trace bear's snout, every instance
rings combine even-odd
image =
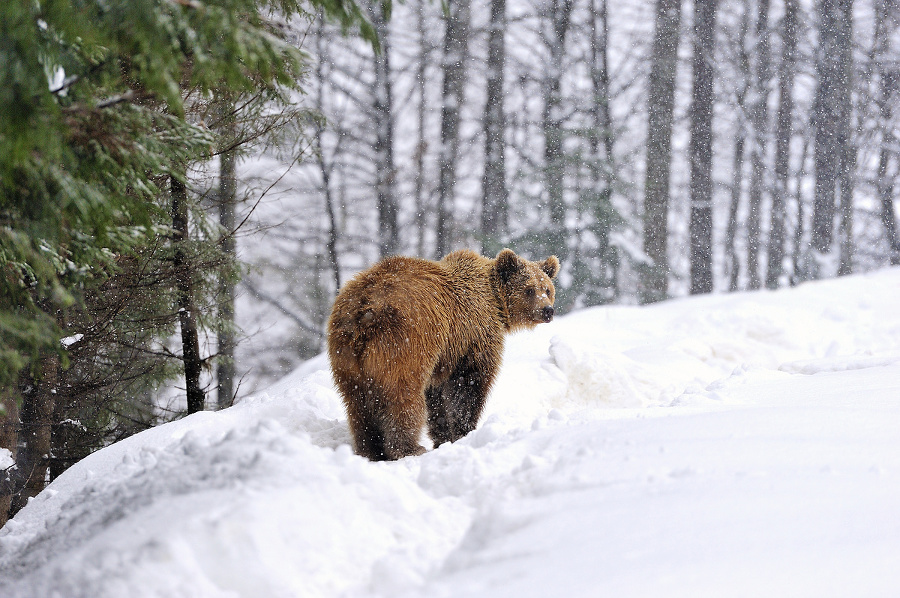
[[[554,308],[551,306],[546,306],[541,310],[541,314],[544,322],[548,322],[552,321],[554,314]]]

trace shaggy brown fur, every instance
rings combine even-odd
[[[560,268],[555,255],[540,263],[524,260],[506,248],[493,260],[467,250],[455,251],[438,262],[406,257],[390,257],[356,276],[343,287],[335,301],[329,323],[328,349],[334,379],[342,395],[357,453],[373,460],[395,459],[424,452],[418,437],[425,422],[435,446],[461,438],[475,428],[501,360],[505,333],[552,320],[555,289],[551,281]]]

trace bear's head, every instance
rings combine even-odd
[[[506,300],[510,329],[523,328],[532,328],[538,324],[551,321],[554,313],[555,288],[552,281],[559,271],[560,265],[556,256],[552,256],[541,262],[534,262],[523,259],[509,249],[504,249],[497,255],[495,266],[502,297]]]

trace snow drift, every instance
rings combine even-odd
[[[687,298],[649,307],[612,307],[583,310],[509,339],[503,368],[478,429],[454,444],[394,463],[371,463],[353,455],[342,409],[324,359],[316,358],[274,386],[223,412],[200,414],[145,432],[96,453],[64,473],[0,531],[0,596],[36,597],[597,596],[894,596],[900,586],[900,269],[867,275],[806,284],[791,290]]]

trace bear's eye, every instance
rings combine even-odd
[[[535,291],[533,288],[529,287],[525,289],[525,293],[527,297],[532,298],[535,296]]]

